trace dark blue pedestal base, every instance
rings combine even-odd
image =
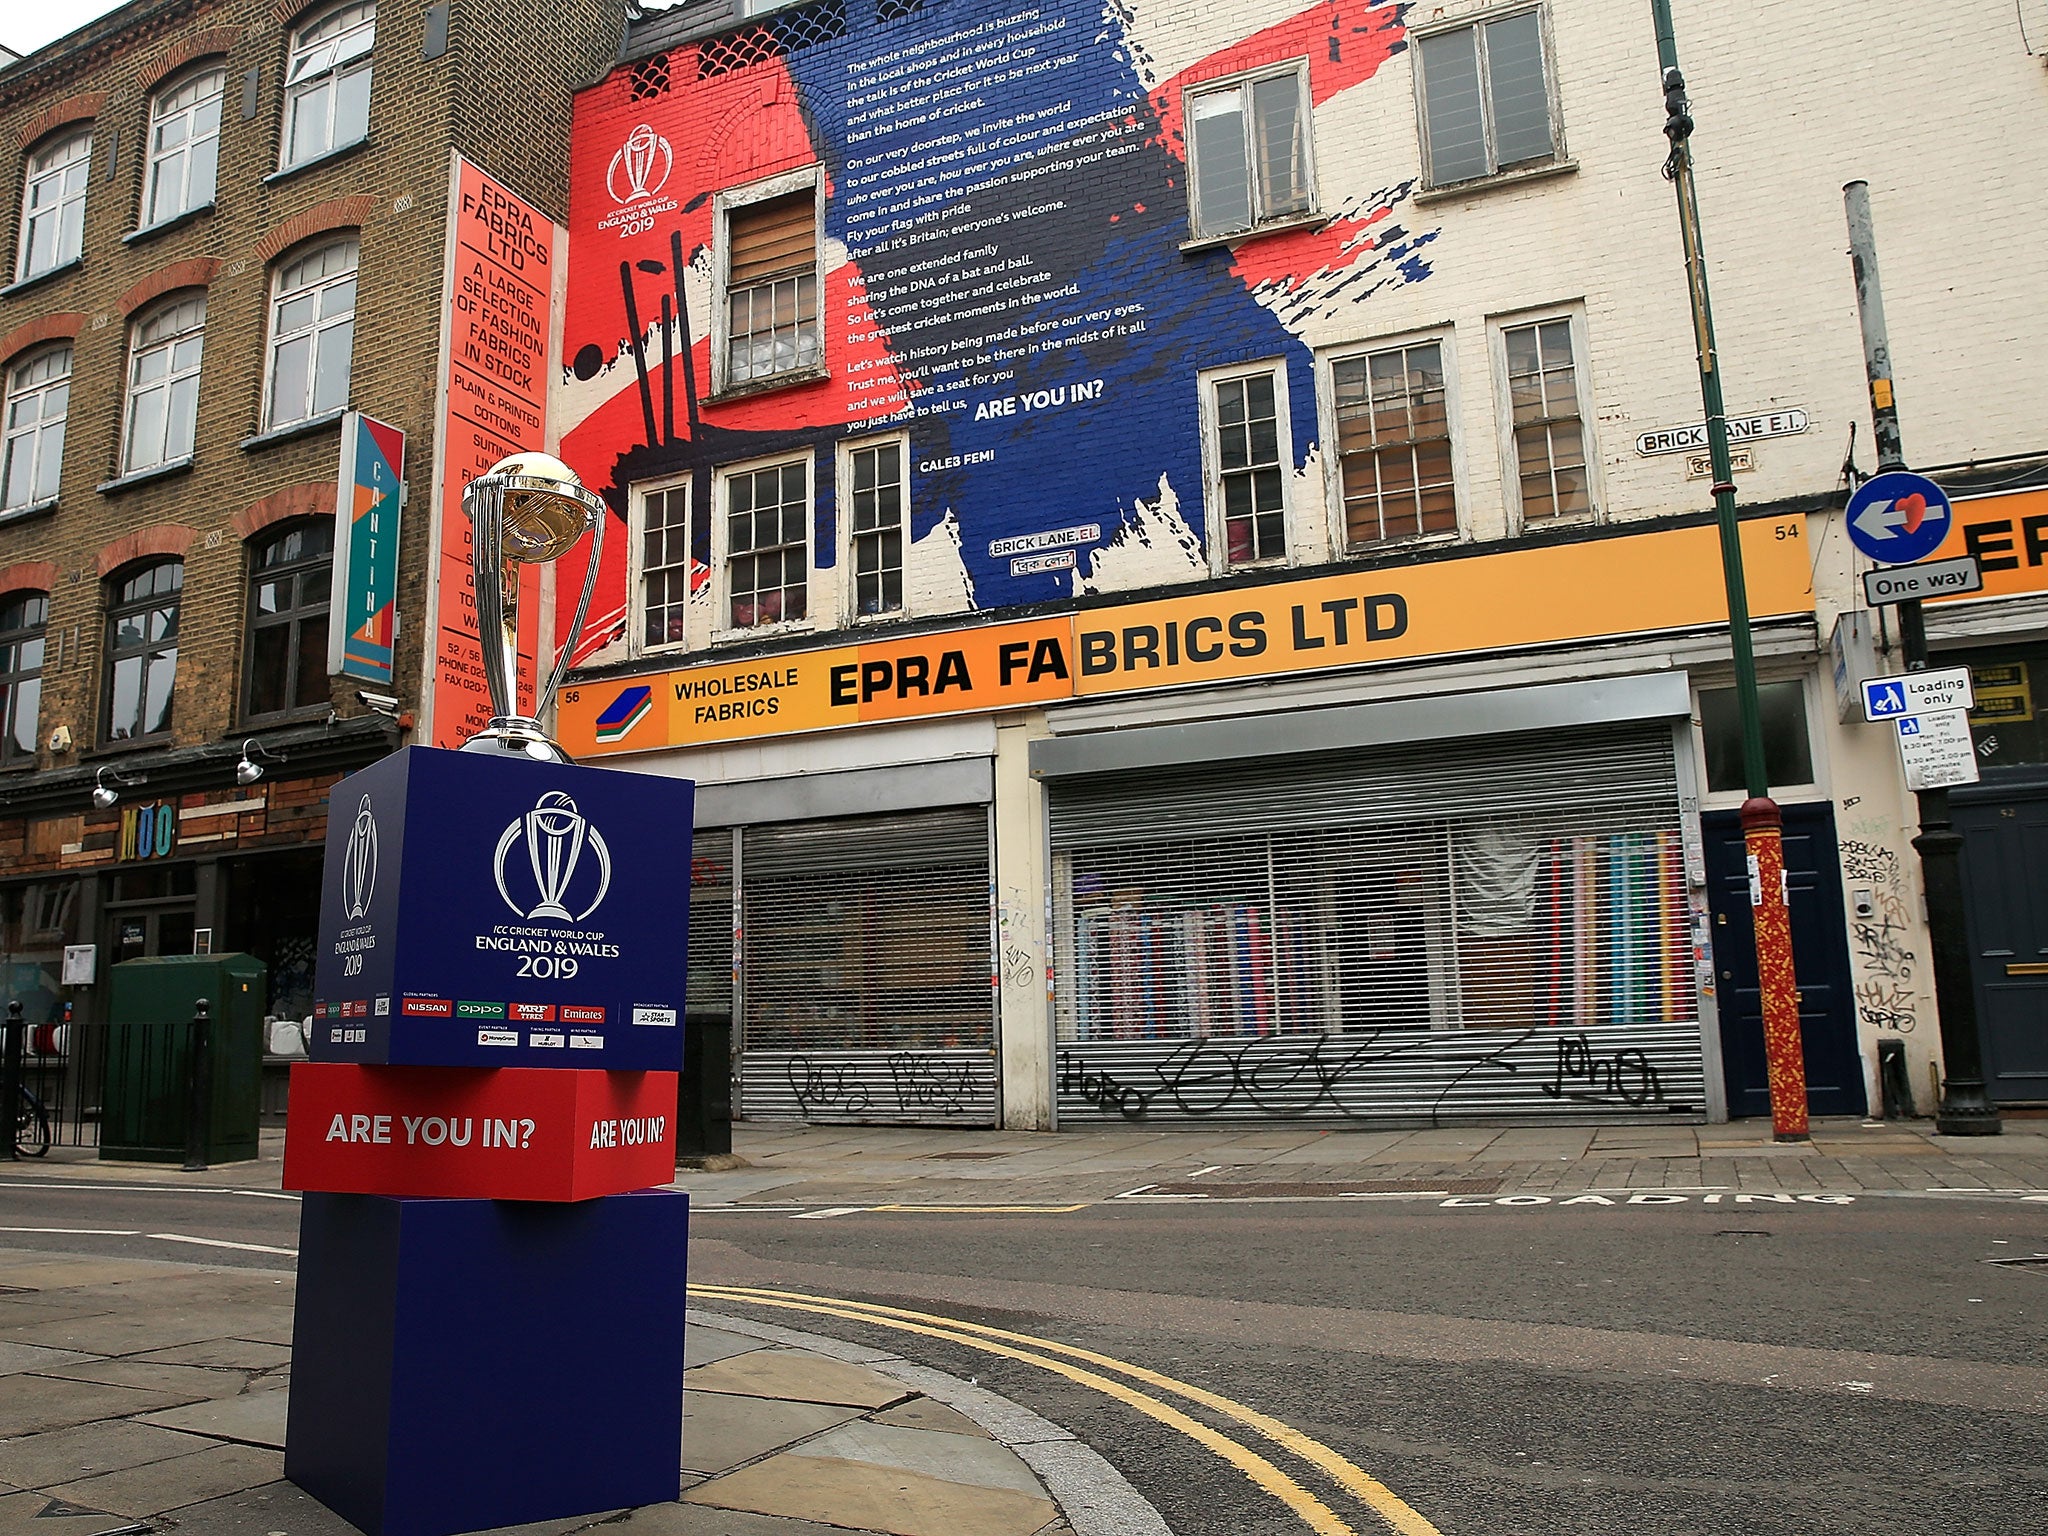
[[[370,1536],[439,1536],[676,1499],[679,1493],[688,1197],[673,1191],[646,1191],[562,1204],[308,1193],[303,1206],[285,1471],[288,1478]]]

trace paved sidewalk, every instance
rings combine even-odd
[[[1236,1127],[1154,1130],[1120,1126],[1052,1134],[981,1130],[739,1124],[733,1146],[748,1166],[721,1173],[686,1171],[678,1178],[699,1206],[1070,1205],[1124,1198],[1312,1198],[1340,1194],[1574,1193],[1616,1189],[1709,1189],[1890,1194],[2048,1191],[2048,1118],[2010,1118],[1998,1138],[1936,1136],[1931,1121],[1816,1120],[1810,1143],[1776,1144],[1767,1121],[1718,1125],[1501,1128],[1463,1127],[1411,1130]]]
[[[293,1277],[277,1272],[0,1250],[0,1536],[91,1536],[174,1529],[211,1536],[346,1536],[354,1529],[283,1479]],[[682,1500],[623,1513],[612,1511],[518,1528],[532,1536],[602,1528],[623,1536],[1068,1536],[1074,1532],[1034,1468],[975,1419],[939,1399],[950,1395],[1006,1427],[1027,1455],[1059,1445],[1057,1477],[1078,1506],[1135,1497],[1117,1476],[1063,1432],[975,1388],[884,1355],[738,1320],[693,1312],[687,1338]]]

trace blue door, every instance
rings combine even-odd
[[[1840,863],[1831,803],[1783,805],[1783,843],[1810,1112],[1815,1115],[1862,1115],[1867,1109],[1863,1070],[1857,1047],[1856,1018],[1844,913]],[[1724,1073],[1731,1117],[1771,1114],[1744,842],[1735,810],[1702,813]]]

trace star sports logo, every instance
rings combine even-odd
[[[615,743],[624,739],[641,720],[651,712],[652,686],[636,685],[623,690],[598,717],[595,723],[595,739],[601,743]]]

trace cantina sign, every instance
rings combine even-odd
[[[707,664],[568,688],[560,695],[558,733],[565,748],[577,757],[688,746],[890,720],[1012,708],[1074,698],[1711,625],[1727,620],[1715,527],[1700,526],[1218,591],[926,635]],[[1813,612],[1809,556],[1801,517],[1746,522],[1742,533],[1752,612],[1760,617]]]

